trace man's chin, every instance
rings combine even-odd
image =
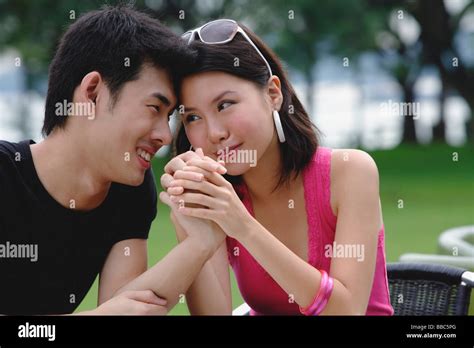
[[[144,181],[144,172],[141,173],[133,173],[133,175],[125,175],[121,177],[117,177],[114,181],[114,182],[125,185],[130,186],[137,187],[141,185]]]
[[[144,181],[144,175],[143,175],[135,178],[128,183],[129,186],[133,186],[136,187],[142,185]]]

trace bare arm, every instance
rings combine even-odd
[[[147,270],[147,240],[141,239],[129,239],[117,243],[111,248],[100,274],[99,281],[98,308],[92,310],[75,313],[74,315],[143,315],[165,315],[168,311],[165,300],[160,298],[150,290],[132,291],[121,292],[120,295],[114,297],[114,294],[122,287]]]
[[[103,303],[112,298],[116,291],[143,273],[147,270],[147,240],[143,239],[131,239],[118,242],[111,249],[104,265],[101,271],[99,279],[99,284],[98,305]]]
[[[357,314],[364,315],[366,311],[374,276],[378,232],[381,227],[381,216],[378,189],[378,173],[374,161],[366,154],[355,151],[350,151],[350,160],[342,164],[341,173],[338,178],[339,194],[337,201],[338,209],[338,221],[336,229],[335,242],[339,245],[357,245],[363,247],[363,260],[348,256],[332,258],[330,275],[334,278],[334,288],[328,304],[322,314],[327,315]],[[321,273],[296,255],[264,228],[259,223],[251,225],[247,233],[241,236],[241,242],[256,259],[288,294],[293,294],[295,300],[300,306],[305,307],[311,303],[319,288]]]
[[[232,312],[232,300],[230,286],[230,280],[227,250],[225,240],[211,258],[206,263],[194,281],[186,294],[186,298],[189,310],[192,315],[230,315]],[[171,218],[175,227],[177,236],[180,242],[187,238],[187,234],[179,223],[174,214],[171,214]]]
[[[214,247],[205,245],[198,238],[189,237],[168,253],[165,258],[160,261],[147,271],[118,290],[115,295],[128,290],[143,290],[150,289],[157,295],[167,301],[167,305],[168,310],[174,307],[178,301],[181,294],[185,294],[188,289],[205,263],[210,257],[214,251]]]
[[[208,231],[207,236],[211,235],[221,240],[220,246],[209,261],[206,262],[186,294],[186,298],[191,314],[231,314],[232,309],[230,287],[229,270],[226,246],[225,245],[225,234],[217,225],[205,220],[185,217],[180,214],[176,214],[176,205],[171,202],[168,194],[162,193],[159,198],[172,209],[171,218],[175,227],[177,237],[180,242],[186,239],[190,235],[202,234],[204,231]],[[217,170],[221,173],[225,173],[225,169],[218,163],[210,159],[205,157],[201,149],[197,149],[196,153],[190,151],[174,158],[165,166],[165,173],[161,178],[161,183],[164,189],[167,190],[174,174],[185,166],[185,161],[195,158],[204,158],[211,163],[207,163],[207,169],[211,171]],[[180,173],[191,180],[203,180],[192,173]],[[210,234],[209,231],[215,231]]]

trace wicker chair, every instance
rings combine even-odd
[[[419,316],[424,315],[467,315],[468,313],[471,290],[474,285],[474,273],[466,271],[460,268],[436,264],[410,263],[389,263],[387,266],[388,279],[391,302],[394,309],[394,315],[400,316],[409,315]],[[245,303],[234,310],[233,315],[248,315],[250,307]]]
[[[392,263],[387,265],[388,280],[392,306],[394,309],[394,314],[399,316],[410,315],[418,316],[423,315],[468,315],[471,290],[474,285],[474,273],[455,267],[436,264],[410,263]]]

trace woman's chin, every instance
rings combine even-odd
[[[252,167],[247,163],[226,163],[225,166],[227,170],[227,174],[233,176],[237,176],[245,174]]]

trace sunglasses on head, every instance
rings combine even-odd
[[[232,41],[237,33],[239,33],[249,42],[266,64],[271,77],[273,74],[269,64],[263,55],[250,38],[238,24],[236,21],[229,19],[220,19],[209,22],[198,28],[187,31],[182,36],[183,40],[187,40],[188,45],[195,40],[197,34],[201,42],[212,45],[217,44],[224,44]]]

